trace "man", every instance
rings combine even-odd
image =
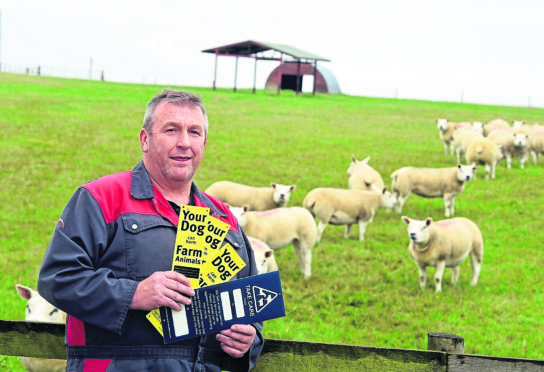
[[[221,361],[226,356],[229,370],[250,370],[255,364],[263,345],[262,324],[236,325],[222,332],[165,345],[162,337],[146,318],[148,311],[163,306],[180,311],[182,304],[189,305],[194,291],[185,275],[171,271],[180,206],[185,204],[209,207],[213,216],[231,225],[226,239],[247,264],[236,277],[255,275],[257,271],[250,244],[234,217],[223,203],[201,192],[192,181],[202,159],[207,139],[208,122],[205,109],[199,97],[187,92],[166,89],[155,96],[148,104],[140,137],[143,159],[133,170],[106,176],[80,187],[67,204],[55,229],[43,261],[38,280],[38,291],[48,301],[68,313],[66,340],[68,371],[220,371]]]

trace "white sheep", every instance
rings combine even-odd
[[[346,225],[344,237],[348,239],[353,223],[359,224],[359,240],[364,240],[364,234],[368,223],[372,222],[378,208],[392,208],[395,204],[395,199],[385,188],[380,192],[352,189],[354,190],[330,188],[318,188],[309,192],[303,201],[303,205],[310,213],[318,218],[318,241],[320,241],[323,231],[328,224],[337,225]]]
[[[349,189],[359,189],[366,190],[381,191],[384,186],[384,182],[380,174],[369,165],[370,156],[359,162],[353,155],[352,157],[352,161],[349,166],[347,172],[350,176],[348,182]]]
[[[451,122],[447,119],[439,118],[441,119],[437,119],[437,126],[439,130],[439,134],[440,138],[443,141],[445,153],[447,156],[449,151],[453,155],[454,151],[453,144],[452,145],[453,137],[453,133],[456,127],[455,123]]]
[[[528,156],[529,151],[527,141],[528,143],[528,135],[525,130],[509,129],[493,130],[488,136],[488,138],[499,146],[503,155],[506,159],[507,163],[507,168],[511,169],[512,158],[517,155],[520,159],[520,168],[523,168]]]
[[[16,290],[19,295],[27,301],[25,315],[25,320],[29,321],[40,322],[59,323],[64,324],[66,320],[66,314],[62,311],[49,303],[44,298],[40,296],[38,292],[29,287],[17,283]],[[66,365],[66,360],[23,357],[20,359],[28,372],[58,372],[65,371]]]
[[[295,184],[290,186],[272,183],[270,187],[253,187],[228,181],[219,181],[209,186],[206,193],[219,199],[230,206],[241,207],[247,205],[251,211],[263,211],[286,206],[289,200],[291,194],[296,188]]]
[[[483,134],[477,130],[474,129],[474,127],[466,127],[462,128],[458,128],[454,131],[453,140],[453,147],[455,148],[457,156],[457,162],[461,164],[461,158],[463,154],[466,154],[467,149],[472,142],[479,139],[483,138]]]
[[[544,126],[539,125],[531,126],[531,131],[528,138],[528,147],[534,163],[537,164],[538,162],[539,155],[544,154]]]
[[[472,122],[472,126],[473,130],[483,135],[484,129],[484,124],[481,122]]]
[[[525,126],[525,122],[524,121],[520,121],[514,120],[512,122],[512,128],[521,128]]]
[[[495,171],[496,167],[502,158],[502,154],[499,146],[489,139],[484,137],[484,138],[479,139],[472,142],[467,149],[466,156],[466,160],[468,164],[485,165],[485,175],[486,179],[495,178]],[[473,178],[476,179],[476,174]]]
[[[260,274],[266,273],[279,270],[275,259],[273,250],[264,242],[261,240],[248,236],[248,240],[250,241],[254,254],[257,267],[259,275]]]
[[[404,204],[411,193],[424,197],[429,198],[443,197],[445,206],[445,216],[448,217],[454,215],[454,210],[455,198],[464,190],[466,182],[470,181],[473,177],[476,169],[475,165],[462,165],[458,165],[450,168],[427,168],[405,167],[399,169],[393,172],[391,176],[392,180],[392,191],[397,200],[396,209],[396,213],[401,213]]]
[[[499,118],[500,119],[496,119],[492,120],[485,125],[484,128],[483,132],[484,136],[487,136],[492,132],[498,129],[501,129],[510,128],[510,127],[507,121]]]
[[[247,205],[243,207],[232,207],[230,208],[247,235],[251,236],[263,241],[273,250],[277,250],[292,244],[298,257],[301,271],[307,280],[311,275],[311,270],[312,250],[317,238],[317,231],[314,218],[307,210],[301,207],[297,207],[279,208],[262,212],[248,211]]]
[[[452,268],[452,283],[456,284],[459,277],[459,267],[470,255],[472,270],[471,286],[475,286],[478,281],[484,252],[483,239],[480,230],[476,224],[468,219],[460,217],[433,222],[430,217],[423,221],[416,220],[403,216],[402,221],[408,225],[408,234],[410,239],[409,250],[411,256],[416,263],[420,274],[420,288],[425,289],[427,280],[426,267],[431,266],[436,267],[435,280],[435,286],[436,292],[440,292],[442,288],[442,278],[445,267]]]

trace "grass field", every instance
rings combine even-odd
[[[312,277],[305,282],[298,268],[298,261],[291,246],[276,252],[285,295],[287,317],[266,322],[264,337],[395,348],[426,349],[427,332],[453,333],[465,338],[465,353],[544,359],[544,257],[543,252],[544,158],[536,165],[529,161],[523,170],[516,158],[509,170],[502,161],[495,180],[485,181],[481,167],[478,180],[469,182],[456,203],[456,215],[467,217],[479,224],[484,238],[485,252],[479,285],[470,287],[470,263],[463,263],[458,287],[451,286],[451,270],[445,272],[442,293],[434,293],[432,279],[424,291],[419,288],[417,268],[408,253],[408,235],[399,215],[381,210],[367,229],[364,242],[357,241],[357,226],[349,239],[343,239],[343,227],[329,226],[313,252]],[[300,206],[305,195],[315,187],[347,187],[347,170],[352,154],[360,160],[371,155],[370,163],[390,185],[390,173],[401,166],[444,167],[456,165],[454,156],[446,156],[435,125],[436,118],[445,117],[455,121],[487,121],[499,117],[531,123],[544,122],[544,109],[326,95],[296,95],[286,92],[279,95],[271,93],[190,88],[202,96],[209,112],[210,128],[207,150],[195,182],[204,189],[216,180],[226,179],[255,186],[265,186],[273,182],[297,185],[289,206]],[[142,158],[138,138],[147,101],[164,87],[25,76],[0,73],[0,121],[2,153],[0,160],[0,260],[3,274],[0,286],[0,319],[24,319],[25,302],[14,292],[16,282],[35,287],[40,263],[56,222],[66,202],[79,185],[105,174],[130,169]],[[410,196],[402,213],[413,218],[443,219],[443,200]],[[0,357],[0,370],[22,370],[16,357]]]

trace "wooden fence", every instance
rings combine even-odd
[[[464,348],[464,339],[454,335],[435,333],[428,333],[428,347],[435,350],[417,350],[382,348],[307,342],[273,339],[267,339],[257,365],[253,371],[390,371],[394,372],[415,371],[461,371],[474,372],[539,371],[544,372],[544,360],[522,359],[463,354]],[[65,325],[22,321],[0,320],[0,355],[62,359],[66,358],[64,343]]]

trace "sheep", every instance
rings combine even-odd
[[[513,156],[520,156],[520,168],[524,168],[524,165],[528,157],[529,150],[527,145],[528,135],[523,131],[518,131],[508,128],[510,129],[499,130],[495,130],[488,135],[488,138],[499,146],[503,155],[506,159],[507,163],[507,168],[510,170]]]
[[[523,121],[519,121],[513,120],[512,123],[512,128],[521,128],[525,126],[525,122]]]
[[[544,154],[544,126],[536,125],[531,127],[531,131],[528,138],[528,148],[534,163],[537,164],[538,162],[538,158],[540,154]]]
[[[291,194],[296,188],[295,184],[290,186],[272,183],[270,187],[266,187],[258,188],[235,183],[228,181],[219,181],[210,185],[205,192],[210,195],[216,197],[227,204],[236,207],[242,207],[246,205],[253,211],[263,211],[287,206]]]
[[[460,265],[470,256],[472,271],[471,286],[477,285],[484,253],[483,240],[480,230],[476,224],[467,218],[459,217],[433,222],[430,217],[423,221],[416,220],[403,216],[402,220],[408,227],[408,233],[410,238],[409,251],[419,270],[420,276],[420,288],[425,289],[427,280],[426,267],[431,266],[436,267],[435,278],[435,292],[440,292],[442,288],[442,278],[445,266],[452,269],[452,281],[454,285],[458,282]]]
[[[260,240],[253,237],[248,236],[248,240],[249,240],[253,249],[254,254],[259,274],[268,273],[268,272],[277,271],[278,267],[275,259],[273,250],[264,242]]]
[[[317,238],[317,231],[314,218],[306,209],[299,207],[278,208],[263,212],[249,211],[247,206],[242,207],[232,207],[230,208],[247,235],[251,236],[263,241],[273,250],[277,250],[292,244],[298,257],[300,264],[300,269],[306,280],[311,276],[311,268],[312,250]]]
[[[508,122],[503,119],[494,119],[487,123],[484,127],[483,136],[487,136],[492,132],[498,129],[501,129],[510,128]]]
[[[453,137],[453,133],[455,129],[455,123],[447,121],[449,119],[437,119],[437,126],[440,132],[439,133],[440,139],[443,141],[444,145],[445,154],[448,155],[448,147],[452,156],[454,152],[453,143],[452,145]]]
[[[364,240],[364,236],[367,224],[372,222],[378,208],[393,208],[395,204],[395,200],[391,193],[384,187],[381,192],[362,190],[352,190],[329,188],[320,188],[314,189],[308,193],[303,202],[303,206],[314,216],[318,217],[318,235],[317,240],[320,241],[324,230],[328,224],[337,225],[346,225],[344,237],[348,239],[353,224],[358,222],[359,228],[359,241]]]
[[[380,191],[384,186],[384,182],[380,174],[369,165],[368,162],[370,160],[370,156],[359,162],[353,155],[352,157],[352,161],[347,171],[348,175],[350,175],[348,182],[349,189],[356,189]]]
[[[25,316],[25,320],[29,321],[42,322],[59,323],[64,324],[66,321],[66,313],[55,307],[48,302],[36,291],[29,287],[17,283],[16,290],[20,297],[27,301]],[[58,372],[65,371],[66,365],[66,360],[22,357],[21,361],[28,372]]]
[[[481,122],[473,122],[472,125],[473,130],[483,135],[484,129],[484,124]]]
[[[472,142],[467,149],[466,156],[466,160],[468,164],[485,165],[485,175],[486,179],[495,178],[495,171],[496,167],[502,158],[502,154],[499,146],[489,139],[487,138],[482,138]],[[476,179],[476,174],[473,178]]]
[[[476,165],[462,165],[458,164],[456,167],[446,168],[427,168],[405,167],[398,169],[391,174],[392,182],[392,191],[397,199],[396,212],[401,213],[404,204],[411,193],[424,197],[430,198],[443,197],[445,206],[445,216],[448,217],[454,215],[454,205],[456,196],[464,190],[466,182],[470,181],[473,177],[476,169]]]
[[[474,141],[478,139],[483,138],[483,135],[472,127],[465,127],[463,128],[458,128],[454,131],[453,140],[453,146],[456,150],[457,158],[457,162],[460,163],[462,155],[466,153],[468,146]]]

